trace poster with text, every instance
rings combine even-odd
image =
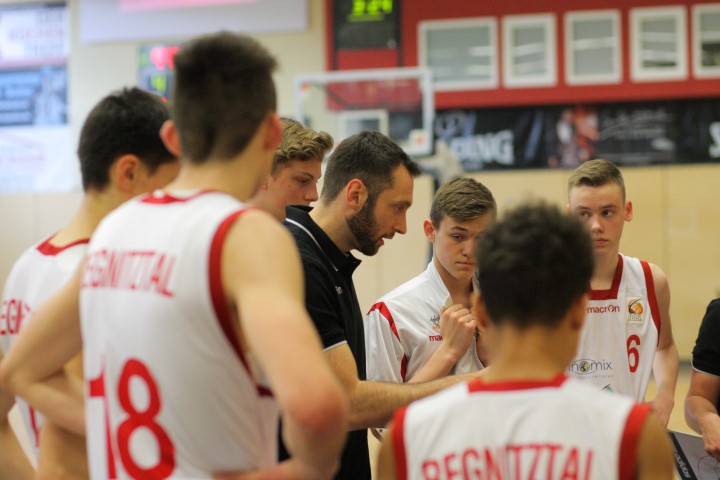
[[[65,3],[50,3],[0,6],[0,193],[65,191],[75,189],[78,184],[77,168],[68,120],[68,73],[67,64],[70,48],[69,14]]]

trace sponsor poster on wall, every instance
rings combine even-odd
[[[65,2],[27,5],[0,6],[0,193],[64,191],[71,190],[77,186],[77,168],[68,120],[67,87],[67,61],[70,49],[69,14]]]
[[[444,142],[461,163],[464,170],[469,172],[490,169],[545,168],[574,168],[589,159],[604,158],[621,166],[716,162],[720,161],[720,98],[649,102],[544,106],[521,108],[465,109],[442,110],[437,112],[434,127],[435,138]]]

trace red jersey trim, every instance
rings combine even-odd
[[[637,468],[637,450],[641,431],[650,409],[649,404],[635,404],[631,410],[627,418],[620,443],[619,464],[619,480],[632,480],[635,476],[635,472]]]
[[[222,221],[212,239],[210,248],[208,269],[209,287],[212,304],[220,327],[226,338],[241,361],[249,376],[254,378],[239,342],[234,325],[222,284],[221,267],[222,250],[228,231],[238,217],[250,209],[244,209],[232,213]],[[271,390],[256,383],[257,392],[261,396],[273,396]]]
[[[622,255],[618,254],[618,263],[611,287],[609,290],[590,290],[590,300],[606,300],[617,299],[620,282],[622,278],[623,266],[623,259]]]
[[[79,239],[68,244],[61,246],[56,246],[51,244],[50,242],[53,237],[50,237],[35,248],[40,253],[47,256],[53,256],[57,255],[63,251],[78,245],[85,244],[89,244],[89,238]]]
[[[647,261],[641,261],[641,265],[644,273],[647,292],[650,309],[653,320],[654,323],[658,332],[658,344],[660,339],[661,321],[660,312],[657,300],[651,268]]]
[[[143,203],[160,205],[165,204],[181,203],[189,201],[206,194],[219,192],[219,190],[206,189],[208,190],[201,190],[193,194],[186,197],[180,197],[174,196],[169,193],[162,190],[157,190],[148,194],[140,200]],[[155,194],[159,192],[159,196]]]
[[[369,311],[377,310],[388,322],[393,333],[400,342],[399,334],[396,325],[392,316],[389,310],[384,302],[378,302],[371,307]],[[407,367],[407,357],[405,353],[403,353],[400,369],[401,376],[404,382],[406,381]]]
[[[568,378],[565,374],[561,373],[550,380],[514,380],[491,382],[487,383],[479,379],[474,380],[468,383],[468,393],[495,391],[505,391],[522,390],[552,387],[556,388],[561,386]]]
[[[393,451],[395,459],[396,479],[399,480],[407,480],[408,476],[407,465],[407,456],[404,439],[405,421],[407,410],[407,406],[399,409],[394,416],[392,430],[392,439]]]

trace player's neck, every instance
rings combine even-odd
[[[109,192],[103,192],[89,191],[84,194],[80,205],[75,213],[69,223],[54,235],[51,241],[53,245],[60,246],[69,244],[79,240],[88,239],[92,234],[97,226],[104,217],[121,203],[120,200],[115,199]]]
[[[618,252],[611,252],[609,254],[595,257],[595,266],[591,280],[591,288],[594,290],[607,290],[611,288],[614,277],[619,263]]]
[[[207,190],[216,190],[224,192],[242,201],[247,201],[254,195],[260,184],[259,169],[255,162],[247,161],[239,158],[234,160],[208,160],[201,164],[195,164],[185,160],[181,170],[176,178],[164,188],[168,191]]]
[[[487,381],[532,380],[550,380],[566,370],[568,363],[572,356],[568,351],[567,342],[572,340],[563,331],[538,328],[519,330],[506,327],[503,331],[497,332],[490,341],[496,345],[491,358],[491,367],[483,379]]]
[[[440,263],[437,257],[433,256],[433,263],[435,267],[450,295],[454,304],[462,304],[468,307],[471,305],[472,297],[472,283],[471,279],[458,279],[452,276]]]

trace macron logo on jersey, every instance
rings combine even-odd
[[[620,306],[611,304],[610,305],[600,306],[587,306],[586,311],[587,314],[597,314],[612,313],[616,313],[620,312]]]
[[[83,275],[82,288],[107,288],[146,291],[173,298],[174,294],[169,288],[169,284],[176,262],[176,258],[167,254],[153,251],[110,251],[103,249],[89,254]]]

